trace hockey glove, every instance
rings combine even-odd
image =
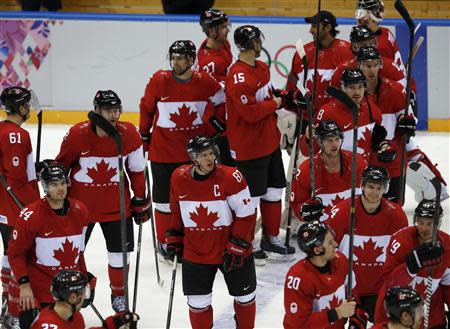
[[[129,324],[132,326],[137,323],[138,320],[140,319],[138,314],[129,312],[130,311],[122,311],[124,312],[120,312],[113,316],[106,318],[103,324],[103,328],[110,329],[117,329],[127,324]]]
[[[412,251],[406,258],[406,262],[408,269],[411,274],[417,274],[418,271],[423,268],[433,268],[440,264],[441,260],[442,260],[443,248],[438,244],[434,246],[430,243],[426,243],[419,246]]]
[[[149,220],[152,211],[151,206],[152,205],[151,201],[148,197],[144,199],[133,197],[131,200],[131,206],[132,216],[136,224],[139,225]]]
[[[249,253],[248,252],[251,246],[251,244],[239,238],[232,237],[230,241],[226,244],[224,253],[223,262],[223,267],[225,272],[230,272],[242,268]]]
[[[215,116],[211,116],[208,121],[217,132],[217,133],[221,133],[225,132],[226,128],[226,124],[220,120],[216,117]]]
[[[386,128],[378,124],[375,124],[372,132],[371,145],[371,149],[376,150],[378,150],[380,146],[381,143],[385,141],[387,134]]]
[[[414,136],[416,128],[416,121],[414,115],[410,114],[406,115],[403,115],[399,116],[397,123],[397,130],[400,134],[405,135],[409,138],[409,137]]]
[[[184,243],[183,245],[183,236],[184,236],[183,232],[173,229],[169,229],[166,233],[167,255],[168,258],[172,261],[174,261],[175,255],[177,255],[177,260],[181,260],[183,256]]]
[[[349,318],[349,324],[348,328],[351,329],[366,329],[368,320],[369,320],[369,315],[366,311],[366,310],[357,305],[355,309],[355,313]]]
[[[140,132],[141,138],[143,144],[143,148],[144,154],[149,150],[149,148],[151,140],[152,133],[150,132],[145,132],[147,133]]]
[[[276,97],[280,97],[282,100],[282,102],[279,108],[285,108],[292,111],[297,111],[298,108],[302,109],[306,109],[307,105],[306,106],[306,101],[304,97],[298,89],[293,89],[288,91],[284,90],[277,89],[273,91],[273,93]]]
[[[304,220],[302,221],[309,222],[317,220],[318,220],[322,217],[324,209],[324,207],[321,199],[320,198],[316,198],[314,199],[310,199],[303,203],[301,207],[300,214],[300,218]]]
[[[389,141],[382,141],[384,142],[380,143],[379,150],[377,156],[377,157],[380,162],[387,163],[394,161],[396,159],[397,153],[395,146]]]
[[[88,307],[90,303],[93,303],[95,296],[95,292],[96,282],[97,278],[92,274],[93,273],[87,272],[87,276],[89,288],[89,294],[88,298],[85,298],[82,305],[82,308],[84,308]]]

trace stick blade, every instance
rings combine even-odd
[[[30,105],[32,109],[36,112],[36,114],[42,118],[42,108],[39,101],[37,96],[33,89],[30,90],[31,98]]]
[[[301,59],[306,55],[305,52],[304,45],[301,39],[300,39],[296,42],[295,46],[296,50],[299,55]]]

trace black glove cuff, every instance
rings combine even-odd
[[[339,318],[336,310],[334,309],[332,309],[327,311],[327,315],[329,323],[331,324],[339,320]]]
[[[230,242],[234,244],[243,248],[248,249],[250,248],[251,244],[244,240],[236,237],[231,237]]]
[[[25,276],[21,277],[18,281],[19,285],[29,283],[30,281],[28,276]]]
[[[144,143],[146,143],[150,142],[151,138],[151,133],[149,132],[145,132],[147,133],[140,132],[141,138]]]

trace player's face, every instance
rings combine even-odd
[[[372,32],[376,32],[378,29],[378,23],[373,20],[368,13],[367,15],[359,19],[357,19],[357,24],[360,25],[366,25]]]
[[[331,232],[327,232],[325,236],[324,243],[323,242],[324,253],[323,257],[328,260],[332,259],[336,257],[336,250],[338,246],[337,242],[336,242],[332,233]]]
[[[120,108],[105,108],[100,110],[100,114],[111,124],[114,126],[115,126],[120,116]]]
[[[48,183],[47,188],[47,194],[49,198],[55,201],[62,201],[66,198],[67,194],[67,184],[65,180],[59,180],[55,181],[52,181]]]
[[[28,102],[23,104],[22,104],[19,109],[21,115],[25,117],[25,121],[26,120],[30,117],[30,103]]]
[[[256,58],[260,57],[261,52],[262,48],[262,42],[261,38],[256,38],[258,39],[253,40],[254,49],[256,54],[255,55]]]
[[[419,305],[421,306],[416,307],[414,311],[414,324],[412,328],[415,329],[419,329],[421,326],[423,319],[424,316],[423,305]]]
[[[206,150],[199,153],[196,158],[196,161],[202,172],[206,174],[212,172],[214,168],[215,164],[215,155],[214,150],[211,148]]]
[[[329,33],[329,31],[327,28],[327,27],[329,24],[325,26],[324,25],[323,23],[319,23],[319,33],[318,37],[319,41],[321,41],[327,38]],[[309,32],[310,32],[313,37],[314,41],[315,40],[317,32],[317,24],[313,23],[314,24],[311,24]]]
[[[346,85],[343,89],[343,90],[356,104],[360,104],[364,96],[365,88],[365,87],[363,83],[354,83],[356,84],[352,84]]]
[[[174,54],[176,53],[172,54],[170,59],[171,65],[172,68],[176,75],[182,75],[186,70],[188,68],[192,65],[192,59],[182,54]]]
[[[340,149],[342,140],[341,140],[340,136],[332,136],[328,137],[325,137],[322,141],[322,151],[325,155],[329,156],[336,155],[338,154]]]
[[[431,218],[417,217],[415,220],[415,225],[421,242],[424,243],[428,243],[432,241],[433,221],[433,219]]]
[[[76,311],[80,311],[82,307],[82,305],[86,297],[85,292],[85,290],[84,290],[77,293],[73,292],[70,296],[68,300],[68,303],[75,306]]]
[[[225,22],[211,29],[210,35],[211,37],[216,39],[217,41],[224,42],[227,40],[228,33],[230,32],[230,24],[229,22]]]
[[[370,203],[374,203],[376,204],[380,202],[385,191],[385,187],[384,184],[381,184],[373,182],[366,182],[363,188],[364,190],[364,196],[366,200]]]
[[[377,80],[378,78],[378,74],[381,66],[379,60],[371,60],[369,61],[362,61],[360,65],[360,68],[366,77],[368,81],[369,82],[373,82]]]

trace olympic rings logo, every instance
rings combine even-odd
[[[290,68],[282,62],[282,58],[281,60],[282,55],[285,51],[292,50],[295,52],[295,46],[293,45],[285,45],[278,49],[275,53],[274,59],[272,59],[271,55],[267,49],[263,47],[262,50],[267,59],[263,60],[269,67],[270,68],[272,68],[272,64],[277,73],[283,78],[285,79],[287,78],[289,74]],[[292,59],[293,54],[290,54],[289,59]],[[283,55],[286,56],[288,55]]]

